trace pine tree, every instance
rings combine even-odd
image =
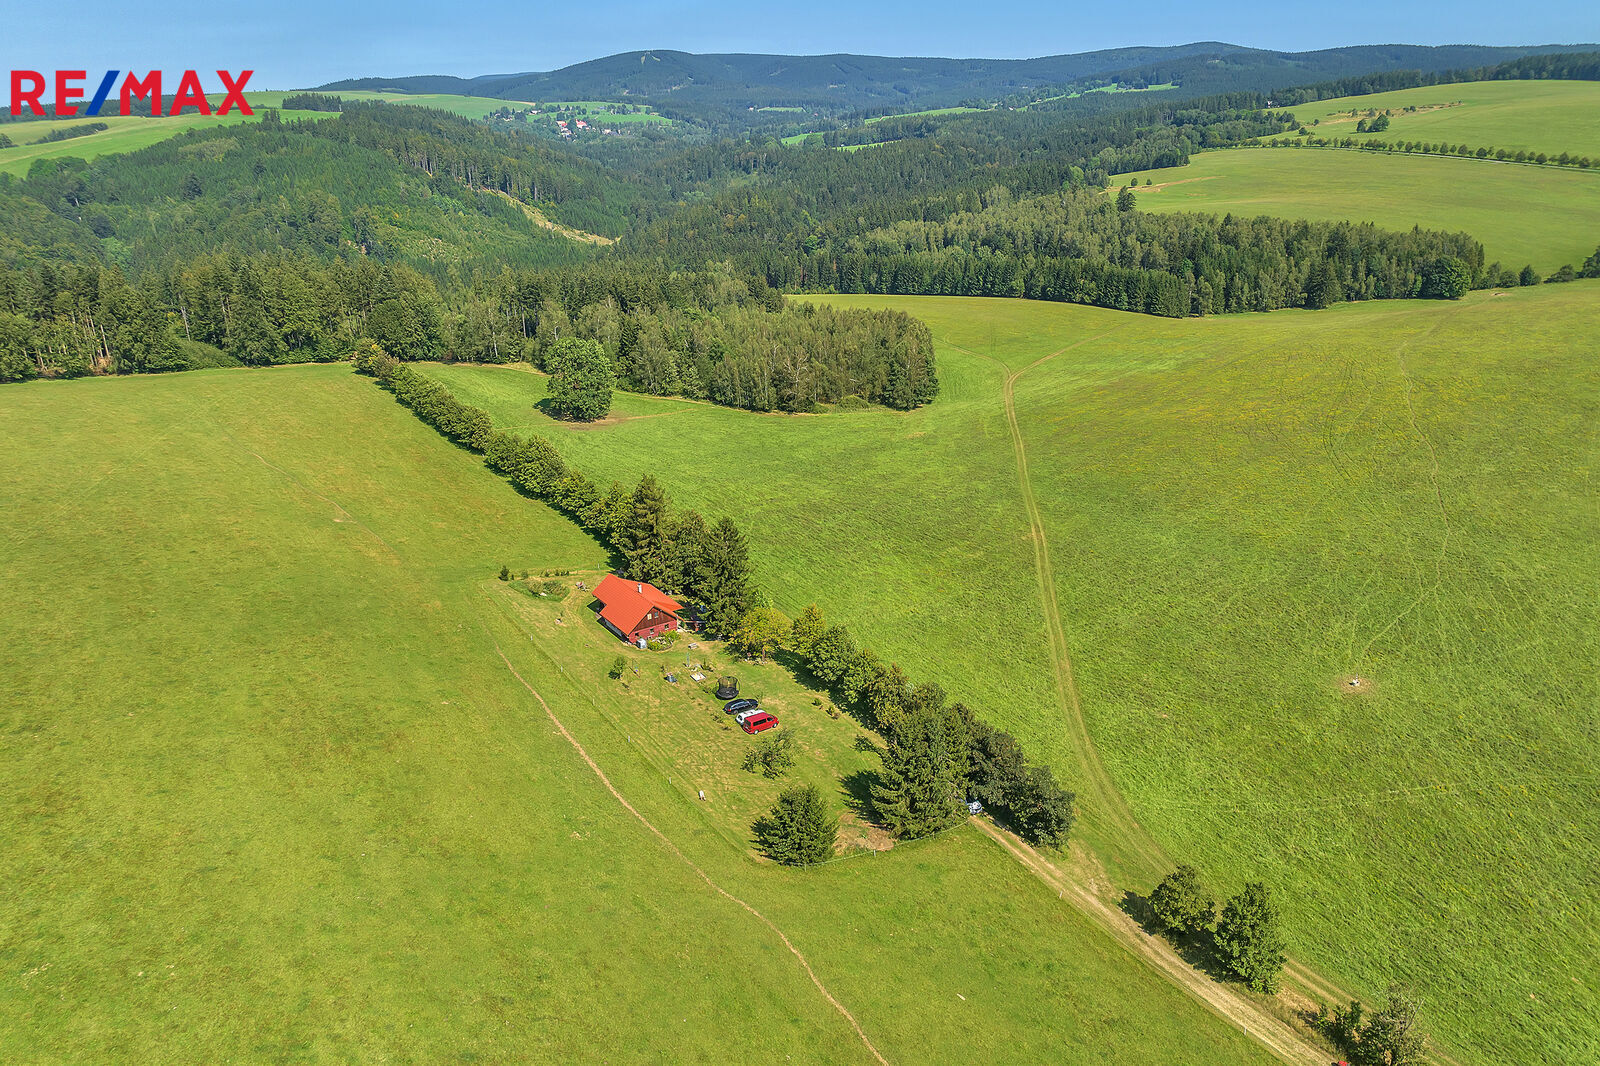
[[[707,531],[702,516],[697,512],[691,510],[672,515],[668,524],[667,547],[663,578],[666,588],[684,593],[692,597],[698,597],[696,572],[702,555]]]
[[[790,865],[812,865],[823,862],[832,857],[838,831],[838,818],[829,814],[820,790],[814,784],[794,786],[784,791],[768,815],[757,822],[755,828],[757,837],[767,855],[776,861]]]
[[[622,550],[628,562],[627,576],[636,581],[645,581],[662,586],[668,574],[670,545],[667,497],[653,476],[646,474],[641,480],[632,497],[627,525],[622,534]]]
[[[706,609],[706,623],[712,632],[725,635],[733,632],[749,607],[752,596],[750,585],[750,567],[746,542],[732,521],[724,516],[707,534],[696,572],[696,590]]]
[[[873,804],[884,825],[899,839],[923,837],[957,824],[968,815],[964,800],[964,783],[958,771],[966,753],[952,753],[948,748],[946,727],[939,714],[926,707],[915,707],[893,732],[883,758],[882,782],[872,787]]]

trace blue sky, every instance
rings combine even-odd
[[[88,69],[119,69],[254,68],[251,89],[304,87],[348,76],[436,73],[463,75],[543,70],[622,51],[663,47],[691,51],[1024,57],[1133,45],[1167,45],[1207,39],[1289,51],[1367,43],[1563,44],[1600,39],[1600,16],[1594,3],[1564,0],[1527,5],[1495,0],[1413,3],[1378,0],[1298,5],[1249,1],[1210,4],[1167,0],[1074,4],[993,0],[981,3],[816,0],[778,5],[721,0],[680,3],[613,2],[455,5],[411,0],[353,3],[269,0],[235,12],[225,3],[85,0],[67,7],[7,0],[0,11],[0,60],[6,69]]]

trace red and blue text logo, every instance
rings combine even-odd
[[[133,100],[142,99],[148,102],[152,116],[179,115],[188,107],[201,115],[226,115],[236,107],[241,115],[254,114],[242,92],[253,71],[244,69],[236,75],[228,71],[215,71],[226,96],[214,111],[208,100],[199,74],[194,70],[183,71],[169,105],[164,107],[163,71],[149,71],[142,78],[130,70],[120,84],[118,113],[125,116],[133,113]],[[124,72],[108,69],[86,105],[81,107],[72,101],[85,99],[86,70],[55,70],[53,78],[55,113],[58,117],[99,115]],[[41,99],[50,83],[42,72],[14,69],[10,74],[10,115],[20,117],[25,106],[33,115],[41,116],[47,113]]]

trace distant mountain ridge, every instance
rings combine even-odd
[[[557,70],[460,78],[440,75],[354,78],[328,83],[321,90],[388,90],[417,93],[453,93],[519,100],[629,99],[694,118],[723,118],[765,107],[799,107],[837,114],[854,110],[915,109],[946,106],[977,98],[996,99],[1041,88],[1121,74],[1158,84],[1177,83],[1191,94],[1238,89],[1266,90],[1337,78],[1406,69],[1428,72],[1496,64],[1527,55],[1592,50],[1596,45],[1476,46],[1366,45],[1296,53],[1258,49],[1221,42],[1196,42],[1171,47],[1132,47],[1022,59],[965,59],[852,55],[699,54],[668,50],[631,51],[575,64]]]

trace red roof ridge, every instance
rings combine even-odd
[[[649,583],[631,581],[609,573],[595,588],[594,595],[602,604],[600,616],[626,634],[633,632],[652,608],[673,614],[682,609],[682,605]]]

